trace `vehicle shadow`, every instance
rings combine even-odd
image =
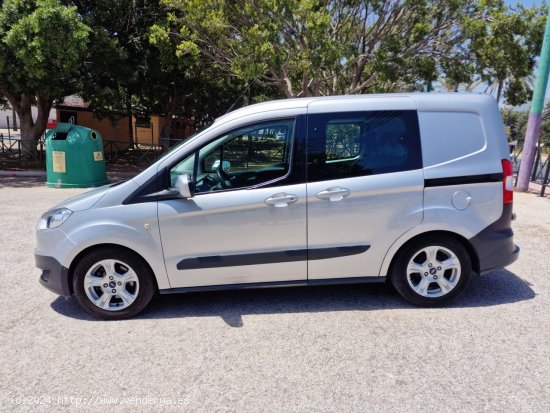
[[[230,327],[243,327],[242,315],[292,313],[347,311],[368,311],[390,309],[419,309],[403,300],[392,288],[384,284],[355,284],[350,285],[262,289],[231,291],[208,292],[168,295],[159,295],[152,301],[147,309],[134,319],[153,319],[199,317],[221,317]],[[508,270],[499,270],[481,277],[476,277],[462,296],[446,308],[464,308],[493,306],[518,302],[533,299],[536,294],[528,283]],[[67,299],[60,297],[50,304],[56,312],[69,317],[83,320],[98,321],[86,313],[78,304],[75,299]]]
[[[22,176],[0,176],[0,189],[5,188],[26,188],[41,187],[45,186],[46,181],[46,177]]]
[[[46,184],[46,176],[16,176],[0,175],[0,189],[5,188],[27,188],[44,187]],[[134,177],[134,173],[115,172],[109,172],[107,176],[110,183],[127,180]],[[85,190],[88,188],[77,188],[80,189]],[[87,189],[93,189],[92,187]]]

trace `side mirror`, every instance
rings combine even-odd
[[[194,195],[194,187],[191,175],[187,174],[177,175],[176,181],[174,186],[182,198],[192,198]]]

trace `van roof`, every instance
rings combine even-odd
[[[459,106],[485,103],[489,100],[493,105],[495,101],[493,97],[487,94],[447,92],[433,92],[429,93],[399,93],[377,94],[347,95],[343,95],[316,97],[293,98],[269,101],[248,106],[230,112],[216,119],[215,123],[221,123],[244,116],[257,113],[285,109],[306,108],[310,103],[318,101],[335,100],[370,100],[374,99],[385,100],[393,98],[410,98],[416,101],[416,104],[453,103]]]

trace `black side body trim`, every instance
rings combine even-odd
[[[211,285],[205,286],[187,287],[164,289],[159,290],[159,294],[172,294],[176,293],[199,292],[231,290],[249,289],[283,287],[300,287],[307,286],[307,280],[299,280],[297,281],[266,282],[262,283],[251,283],[220,285]]]
[[[360,246],[347,246],[330,248],[310,249],[291,250],[249,254],[218,256],[208,256],[184,259],[177,264],[177,270],[201,269],[264,264],[289,262],[309,260],[318,260],[358,254],[365,252],[371,247],[368,245]]]
[[[308,249],[307,252],[307,260],[317,260],[333,258],[359,254],[366,252],[370,247],[370,245],[359,245],[357,246],[345,246],[328,248]]]
[[[69,270],[61,265],[54,257],[35,255],[36,266],[43,271],[39,279],[40,284],[54,293],[64,296],[71,296],[71,290],[69,284]]]
[[[478,256],[480,265],[480,273],[485,273],[507,266],[516,261],[519,255],[519,247],[513,243],[513,232],[511,226],[513,204],[507,204],[503,206],[503,211],[501,217],[472,238],[471,237],[470,241]]]
[[[190,287],[175,288],[158,290],[160,294],[170,294],[196,292],[218,291],[231,290],[251,289],[266,288],[293,287],[319,286],[324,285],[360,284],[385,282],[386,277],[374,276],[372,277],[335,278],[333,279],[306,280],[271,282],[255,283],[247,283],[223,285],[217,285]]]
[[[372,283],[385,282],[386,278],[385,276],[373,276],[369,277],[359,277],[341,278],[319,279],[308,280],[307,282],[308,286],[336,285],[349,284],[359,284]]]
[[[450,177],[429,179],[425,179],[424,187],[448,186],[453,185],[474,184],[479,183],[502,182],[503,178],[503,173],[492,173],[494,174],[470,175],[466,176]]]

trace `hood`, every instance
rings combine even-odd
[[[69,209],[74,212],[86,210],[90,208],[101,199],[106,192],[116,184],[109,184],[91,190],[68,199],[57,205],[55,209],[64,207]]]

